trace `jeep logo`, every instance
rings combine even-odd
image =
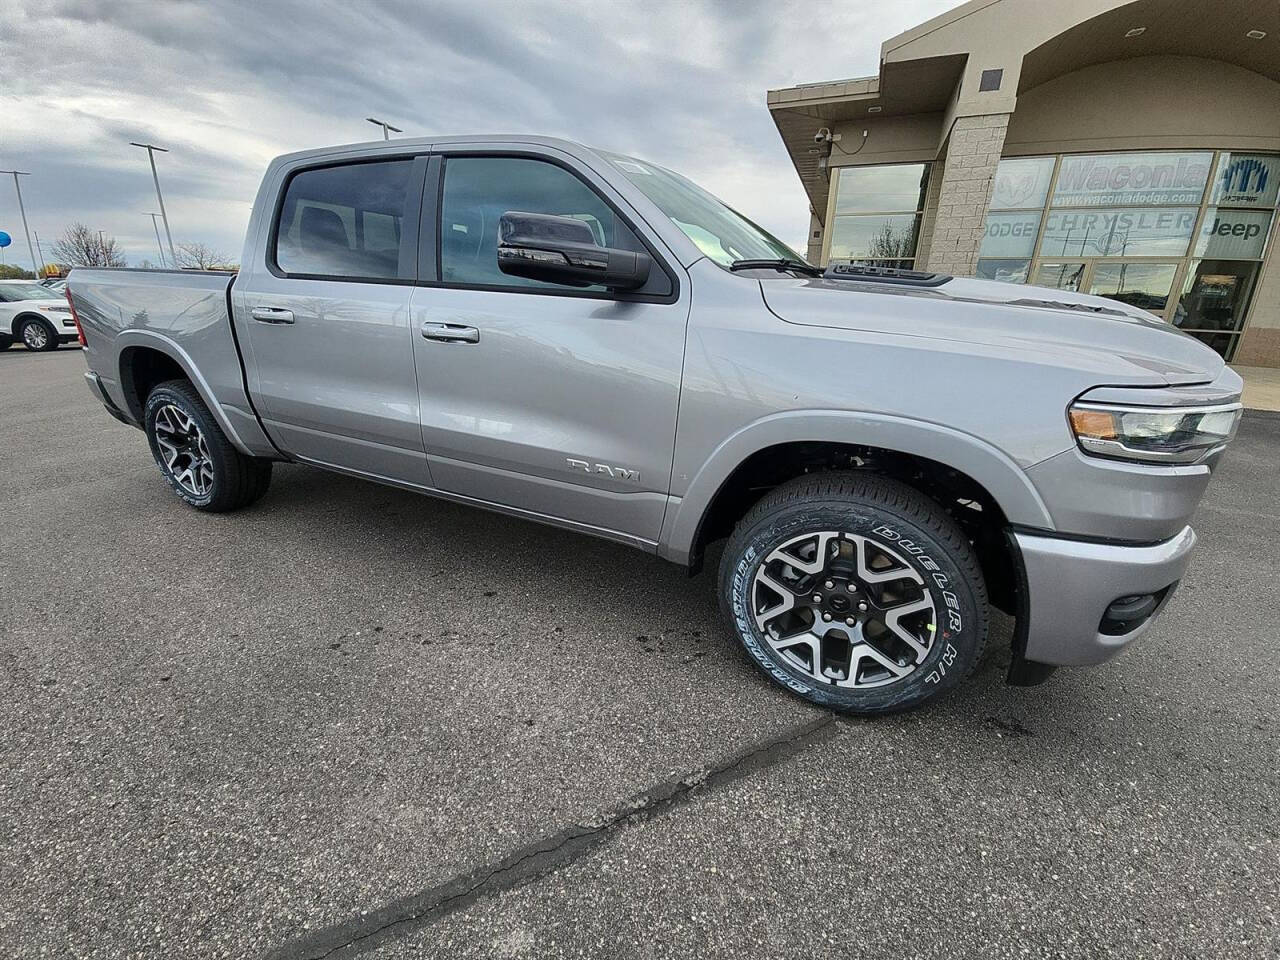
[[[584,460],[570,458],[566,458],[569,469],[578,472],[593,475],[600,475],[633,482],[639,482],[639,471],[629,468],[604,464],[594,464]]]

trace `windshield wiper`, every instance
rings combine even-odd
[[[816,277],[823,274],[822,269],[799,259],[783,258],[776,259],[742,259],[736,260],[729,265],[728,269],[734,272],[753,269],[775,269],[781,271],[792,271]]]

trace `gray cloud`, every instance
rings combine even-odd
[[[237,256],[258,179],[267,161],[279,152],[376,137],[364,116],[381,115],[412,135],[524,132],[562,136],[648,158],[687,174],[793,244],[803,247],[808,205],[763,102],[767,87],[875,73],[882,40],[951,6],[950,0],[909,0],[894,5],[848,0],[785,2],[709,0],[468,2],[264,0],[15,0],[9,0],[0,33],[0,62],[6,65],[0,95],[0,165],[33,171],[22,185],[32,225],[49,243],[69,221],[80,220],[117,235],[131,260],[155,257],[155,238],[144,212],[156,207],[145,156],[127,141],[148,139],[171,148],[158,159],[175,241],[196,240]],[[18,238],[5,261],[26,262],[11,188],[0,181],[0,226]]]

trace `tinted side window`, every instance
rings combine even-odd
[[[417,240],[406,236],[401,228],[410,203],[419,201],[410,195],[413,161],[407,159],[342,165],[301,171],[290,178],[281,210],[275,250],[276,265],[286,273],[366,279],[413,279],[411,250],[401,257],[402,247]]]
[[[643,245],[598,195],[572,173],[552,163],[527,158],[507,157],[452,157],[446,161],[440,225],[441,280],[461,284],[564,290],[604,290],[600,287],[575,288],[503,274],[497,266],[498,220],[504,212],[513,211],[550,214],[578,218],[590,226],[597,245],[632,250],[644,250]]]

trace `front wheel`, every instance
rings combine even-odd
[[[719,597],[747,653],[757,665],[782,686],[822,706],[855,713],[880,713],[911,708],[955,686],[971,672],[981,656],[987,634],[987,600],[984,580],[972,546],[957,525],[933,501],[901,483],[872,474],[832,473],[801,478],[779,487],[760,501],[739,523],[722,556]]]
[[[269,486],[272,462],[243,454],[231,444],[196,391],[187,381],[175,380],[160,384],[150,392],[144,412],[144,426],[153,456],[167,482],[184,501],[198,509],[210,512],[226,512],[249,505],[261,497]]]
[[[27,349],[38,352],[56,350],[59,344],[57,332],[45,320],[33,319],[24,320],[19,330],[19,335]]]

